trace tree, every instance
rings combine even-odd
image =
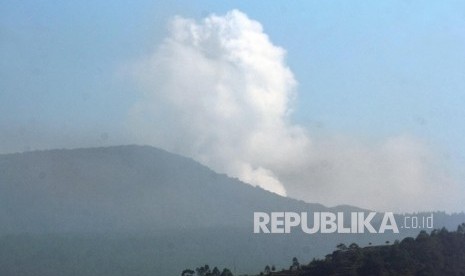
[[[196,268],[196,272],[198,276],[206,276],[210,274],[211,274],[211,272],[209,266],[207,264],[202,267],[202,266],[198,268]]]
[[[233,276],[232,272],[228,269],[226,268],[224,268],[220,276]]]
[[[337,249],[342,250],[342,251],[347,250],[347,246],[343,243],[339,243],[336,247]]]
[[[292,263],[291,270],[295,271],[296,270],[300,269],[300,265],[298,260],[295,256],[292,260]]]
[[[219,269],[215,266],[211,273],[212,276],[220,276],[221,273]]]
[[[465,234],[465,223],[463,223],[459,225],[457,229],[457,233],[461,234]]]
[[[185,269],[184,271],[183,269],[181,276],[193,276],[195,272],[196,271],[194,271],[190,269]]]

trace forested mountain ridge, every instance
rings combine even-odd
[[[400,276],[423,275],[441,276],[446,275],[465,275],[465,223],[461,223],[456,231],[450,232],[445,228],[432,230],[430,234],[422,230],[416,238],[408,237],[401,241],[397,240],[392,244],[387,243],[383,245],[360,247],[355,242],[349,245],[339,244],[337,249],[323,259],[314,259],[307,264],[302,264],[294,257],[288,269],[278,269],[273,265],[266,265],[265,269],[255,276],[324,276],[347,275],[359,276],[372,275],[396,275]],[[182,276],[233,276],[229,269],[225,268],[221,272],[217,267],[211,268],[207,264],[196,268],[183,270]]]
[[[5,271],[6,275],[99,275],[155,275],[175,276],[180,274],[180,267],[193,267],[202,263],[211,262],[221,267],[229,267],[235,274],[261,270],[264,264],[271,263],[283,268],[289,259],[295,256],[302,260],[323,256],[339,243],[357,242],[361,246],[377,244],[418,235],[419,229],[404,229],[398,234],[317,234],[309,235],[295,229],[291,234],[253,234],[253,212],[338,212],[365,211],[359,208],[350,206],[326,207],[317,203],[308,203],[280,196],[215,172],[191,159],[148,146],[116,146],[113,147],[64,150],[52,150],[0,155],[0,271]],[[434,212],[434,227],[451,227],[465,221],[465,215]],[[402,216],[397,215],[398,220],[402,222]]]
[[[421,231],[416,238],[408,237],[400,241],[396,241],[391,245],[370,246],[362,248],[355,244],[347,246],[340,244],[337,250],[332,253],[327,255],[324,259],[315,259],[306,265],[291,266],[290,270],[285,270],[278,273],[268,273],[268,275],[297,275],[301,276],[346,275],[433,275],[441,276],[444,275],[465,275],[465,222],[458,226],[456,231],[450,232],[445,228],[433,230],[430,234],[425,231]]]

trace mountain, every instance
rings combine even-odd
[[[251,186],[234,179],[218,174],[194,161],[162,150],[144,146],[121,146],[119,147],[67,150],[40,151],[0,156],[0,198],[1,210],[0,217],[4,223],[0,227],[0,233],[13,233],[18,232],[37,233],[60,232],[144,232],[163,231],[167,229],[187,229],[212,227],[250,226],[254,210],[280,210],[284,206],[294,209],[310,209],[326,210],[321,204],[310,204],[282,197]]]
[[[65,150],[52,150],[0,155],[0,257],[0,271],[11,271],[11,275],[177,275],[185,268],[197,266],[203,263],[214,263],[219,266],[229,267],[238,272],[260,271],[266,264],[274,263],[277,267],[286,265],[291,258],[297,255],[301,259],[311,259],[332,250],[339,243],[357,242],[362,245],[370,243],[377,244],[418,234],[418,229],[404,229],[398,234],[315,234],[311,235],[296,231],[291,234],[253,234],[253,212],[336,212],[367,211],[355,207],[343,206],[329,208],[319,204],[300,201],[280,196],[218,173],[190,159],[148,146],[118,146],[114,147]],[[435,213],[435,227],[453,227],[465,221],[464,214],[448,215],[444,213]],[[398,215],[397,220],[402,221],[403,217]]]

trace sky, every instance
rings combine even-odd
[[[465,74],[465,5],[462,1],[133,1],[101,1],[1,1],[0,20],[0,153],[57,148],[91,147],[124,144],[148,144],[190,157],[218,171],[282,195],[328,205],[349,204],[380,210],[406,211],[436,209],[463,212],[465,157]]]

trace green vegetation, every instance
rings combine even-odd
[[[416,238],[406,238],[400,242],[396,241],[390,246],[388,240],[384,246],[371,246],[363,248],[352,245],[345,249],[341,246],[331,254],[327,255],[324,260],[313,260],[308,266],[302,266],[301,271],[296,275],[465,275],[465,224],[461,224],[455,232],[448,232],[444,227],[440,230],[434,230],[429,234],[423,230]]]
[[[344,244],[338,244],[335,251],[328,255],[323,259],[315,259],[306,265],[299,264],[298,258],[293,258],[291,266],[286,270],[275,271],[274,266],[272,270],[268,264],[260,275],[289,276],[293,275],[304,276],[329,275],[465,275],[465,223],[461,223],[455,232],[450,232],[444,228],[438,230],[434,230],[429,234],[422,230],[416,238],[409,237],[400,241],[396,240],[392,245],[388,240],[385,245],[375,246],[370,246],[362,248],[353,243],[348,246]],[[221,275],[219,274],[199,274],[192,273],[191,275]]]
[[[208,265],[204,265],[195,269],[195,271],[190,269],[186,269],[182,272],[181,276],[233,276],[232,272],[228,269],[224,268],[222,272],[216,267],[215,266],[212,270]]]

